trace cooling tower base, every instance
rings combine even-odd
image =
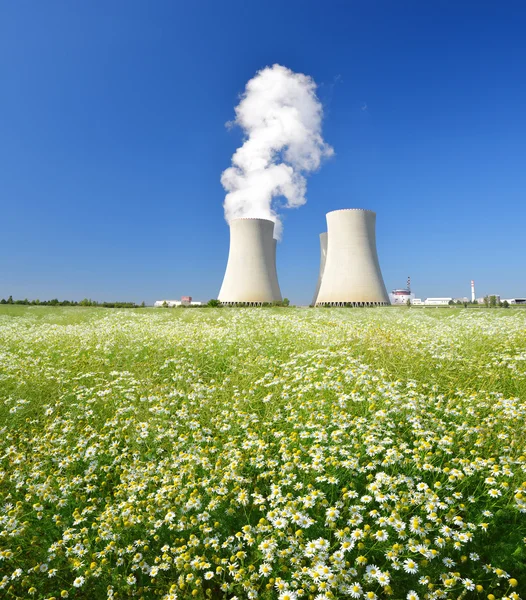
[[[231,307],[257,307],[265,305],[263,304],[267,304],[269,305],[273,303],[267,302],[229,302],[223,301],[221,302],[222,306]]]
[[[388,302],[384,302],[378,301],[376,302],[320,302],[316,304],[316,307],[346,307],[351,308],[374,307],[388,306],[391,304]]]

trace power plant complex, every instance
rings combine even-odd
[[[376,215],[373,211],[358,209],[345,209],[328,212],[327,217],[327,232],[320,234],[320,270],[313,302],[314,306],[389,306],[389,300],[382,276],[376,248]],[[230,247],[226,271],[218,298],[223,305],[257,305],[282,301],[276,267],[276,241],[274,237],[274,223],[268,219],[250,218],[240,218],[230,221]]]
[[[456,304],[468,305],[469,298],[436,297],[423,299],[416,298],[411,289],[411,277],[407,278],[406,288],[396,288],[388,295],[384,282],[379,262],[376,245],[376,213],[370,210],[350,208],[332,211],[326,214],[327,230],[319,235],[320,251],[320,261],[318,278],[311,306],[361,307],[403,306],[426,307],[445,307]],[[227,265],[218,299],[223,306],[260,306],[266,304],[278,304],[283,301],[276,268],[276,254],[275,223],[271,219],[243,217],[230,220],[230,244]],[[179,300],[160,300],[155,302],[154,307],[202,306],[202,302],[194,302],[190,296],[184,296]],[[494,298],[499,305],[502,298],[498,295],[475,299],[475,282],[471,279],[471,304],[476,305],[489,305],[489,299]],[[508,305],[526,304],[526,298],[510,298],[503,301]]]
[[[352,208],[332,211],[326,214],[327,231],[320,234],[320,262],[318,279],[311,305],[316,307],[325,306],[343,307],[410,306],[433,307],[448,306],[459,301],[449,297],[420,299],[415,297],[411,290],[411,280],[408,276],[406,288],[395,289],[388,295],[384,282],[379,262],[376,245],[376,212],[369,210]],[[283,302],[276,267],[276,253],[275,224],[271,219],[243,217],[230,220],[230,245],[227,266],[218,298],[222,305],[231,306],[241,305],[256,306]],[[192,304],[191,298],[183,297],[181,301],[157,301],[156,306],[170,306]],[[515,298],[507,300],[509,305],[526,304],[525,298]],[[471,300],[475,304],[475,284],[471,280]],[[486,299],[480,298],[476,304],[484,304]]]

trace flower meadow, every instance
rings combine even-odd
[[[6,598],[279,599],[391,598],[396,599],[526,598],[526,310],[272,309],[132,310],[4,307],[0,313],[0,598]]]

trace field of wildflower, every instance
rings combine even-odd
[[[28,599],[173,598],[339,599],[526,598],[526,311],[451,309],[269,309],[133,310],[4,307],[0,308],[0,597]]]

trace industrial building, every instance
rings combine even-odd
[[[408,276],[407,283],[407,287],[398,289],[392,290],[389,296],[392,305],[407,305],[408,301],[412,302],[414,298],[414,294],[412,294],[411,289],[411,280]]]
[[[240,304],[257,306],[264,303],[281,302],[282,298],[277,276],[276,263],[276,241],[274,237],[274,222],[266,219],[252,218],[241,218],[230,221],[230,247],[227,265],[221,289],[218,298],[223,305],[235,305]]]
[[[406,305],[408,300],[412,302],[414,296],[409,289],[395,289],[389,294],[390,301],[392,305]]]
[[[327,223],[326,253],[324,257],[324,242],[321,236],[320,277],[318,281],[318,291],[314,302],[315,306],[389,306],[389,300],[381,272],[376,247],[376,213],[370,210],[358,209],[343,209],[330,212],[326,215]]]
[[[445,298],[428,298],[424,300],[419,298],[415,298],[410,302],[414,306],[431,306],[435,307],[444,306],[449,306],[449,302],[453,299],[448,297],[449,298],[443,297]]]
[[[422,303],[426,306],[448,306],[452,299],[451,297],[441,297],[439,298],[428,298]]]
[[[159,300],[154,302],[154,307],[170,307],[170,308],[182,306],[202,306],[202,302],[194,301],[193,302],[192,297],[188,296],[184,296],[179,300]]]

